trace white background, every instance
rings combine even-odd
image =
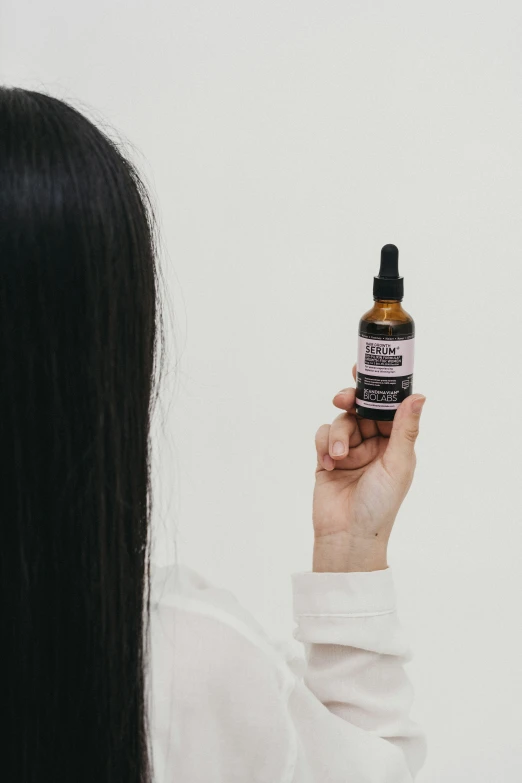
[[[277,638],[292,635],[289,572],[310,568],[314,429],[334,416],[331,395],[351,382],[359,315],[369,307],[381,244],[398,244],[406,286],[405,304],[418,325],[415,389],[426,393],[416,481],[398,520],[390,555],[398,586],[401,616],[416,654],[409,670],[417,691],[415,714],[429,736],[429,760],[419,779],[425,783],[505,783],[522,779],[521,572],[522,531],[520,510],[522,225],[521,5],[517,2],[386,0],[264,0],[88,1],[3,0],[0,57],[3,82],[49,90],[117,128],[135,144],[135,155],[158,200],[172,315],[168,327],[175,336],[163,401],[163,435],[157,436],[158,558],[170,558],[177,537],[180,558],[234,591]]]

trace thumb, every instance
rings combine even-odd
[[[420,415],[426,398],[422,395],[416,394],[406,398],[399,407],[394,418],[392,430],[387,448],[383,458],[388,471],[399,478],[409,473],[414,465],[415,454],[414,449],[419,430]]]

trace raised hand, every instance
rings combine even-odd
[[[387,545],[396,516],[412,482],[416,461],[414,448],[419,429],[420,416],[425,399],[424,395],[414,394],[405,399],[399,407],[393,422],[378,422],[358,417],[355,413],[355,388],[346,388],[334,396],[333,404],[344,411],[330,425],[324,424],[316,433],[317,464],[313,506],[313,518],[315,538],[314,553],[314,571],[360,571],[379,570],[387,567]]]

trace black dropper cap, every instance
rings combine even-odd
[[[404,293],[404,285],[403,278],[399,276],[398,265],[399,250],[394,244],[386,244],[381,251],[381,258],[379,275],[374,277],[373,296],[375,300],[393,300],[402,301]]]

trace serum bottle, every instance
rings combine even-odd
[[[379,275],[375,277],[373,290],[374,306],[360,319],[358,347],[356,413],[361,417],[382,421],[392,421],[402,400],[412,393],[414,350],[414,320],[402,307],[404,288],[403,278],[399,277],[398,264],[399,250],[394,244],[387,244],[382,249]]]

